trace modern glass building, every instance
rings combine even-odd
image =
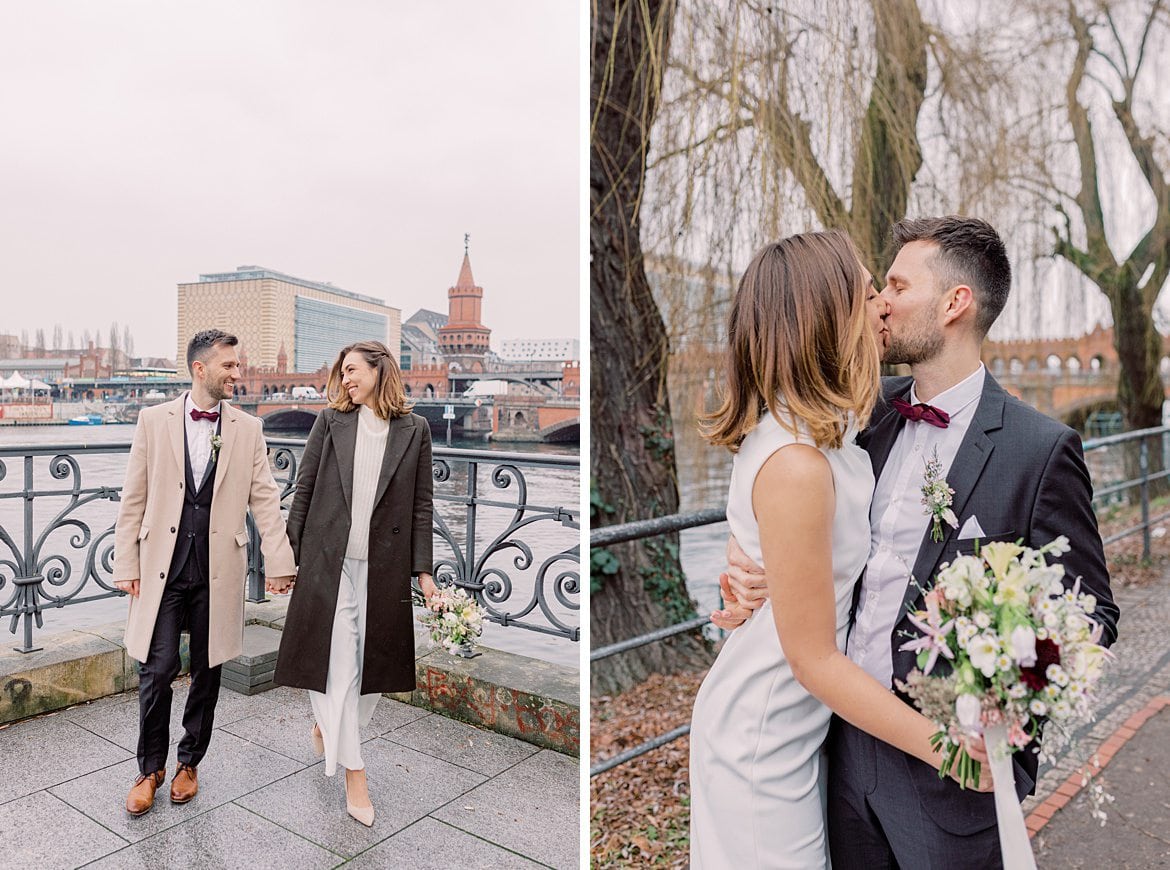
[[[178,333],[176,339],[176,360],[180,375],[186,375],[186,345],[192,335],[202,329],[219,328],[236,335],[250,366],[276,370],[283,349],[291,372],[303,373],[317,371],[324,363],[331,363],[342,346],[357,340],[372,339],[384,342],[397,358],[401,348],[401,311],[376,298],[344,290],[330,284],[308,280],[258,266],[242,266],[233,272],[201,274],[196,282],[178,284]]]

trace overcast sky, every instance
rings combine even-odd
[[[422,307],[446,312],[446,291],[458,277],[465,231],[471,233],[471,258],[494,348],[509,337],[570,337],[579,335],[579,136],[580,14],[576,3],[541,0],[390,2],[383,0],[201,0],[197,3],[168,0],[39,0],[0,6],[0,334],[43,327],[51,343],[53,325],[107,334],[112,320],[131,325],[137,354],[173,356],[176,341],[176,283],[254,263],[386,300],[408,317]]]

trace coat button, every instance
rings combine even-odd
[[[160,572],[160,579],[165,579],[165,572]]]
[[[171,533],[176,533],[176,529],[175,527],[171,527],[170,530]]]
[[[179,489],[182,490],[183,488],[183,483],[180,482],[179,485]]]
[[[392,533],[394,534],[398,534],[399,532],[399,528],[397,527],[393,527],[392,529]]]

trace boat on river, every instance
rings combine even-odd
[[[103,418],[101,414],[91,413],[92,414],[79,415],[71,418],[68,422],[69,425],[103,425]]]

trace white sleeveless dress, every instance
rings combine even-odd
[[[829,866],[824,813],[823,748],[831,712],[796,681],[781,648],[770,601],[729,636],[695,698],[690,739],[691,865],[694,870],[781,868],[807,870]],[[838,647],[844,650],[853,589],[867,561],[870,542],[869,509],[875,481],[868,455],[853,442],[857,430],[850,426],[841,449],[822,449],[832,469],[836,501],[832,532],[832,558]],[[776,450],[796,442],[812,444],[811,437],[796,438],[766,412],[757,427],[747,435],[733,462],[727,510],[731,531],[747,555],[763,566],[758,526],[752,505],[752,487],[761,468]]]

